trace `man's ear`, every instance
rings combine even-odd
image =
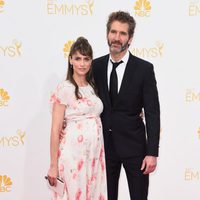
[[[133,38],[134,37],[131,37],[128,42],[129,46],[131,45]]]

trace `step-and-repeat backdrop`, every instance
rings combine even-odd
[[[157,170],[150,177],[149,200],[200,200],[200,161],[199,157],[200,147],[200,62],[200,0],[179,0],[173,1],[159,0],[126,0],[122,1],[90,0],[52,0],[34,1],[0,0],[0,200],[42,200],[49,199],[49,194],[44,179],[49,166],[49,143],[51,120],[49,101],[50,95],[58,83],[66,77],[67,67],[67,58],[71,44],[79,36],[85,36],[93,46],[95,58],[108,52],[106,37],[106,24],[108,15],[113,11],[122,10],[130,12],[136,20],[137,24],[136,30],[130,50],[133,54],[154,63],[158,85],[161,108],[161,117],[162,125],[161,130],[160,153]],[[128,188],[124,171],[122,170],[119,189],[119,200],[129,200]]]

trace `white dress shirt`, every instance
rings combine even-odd
[[[128,50],[122,59],[120,59],[124,62],[120,64],[116,69],[117,76],[118,80],[118,92],[119,92],[121,85],[125,70],[129,57],[130,54]],[[111,57],[112,56],[109,56],[107,75],[108,84],[108,88],[110,88],[110,75],[112,70],[113,64],[112,66],[112,62],[116,62],[117,61],[113,61]],[[120,60],[119,61],[120,63]]]

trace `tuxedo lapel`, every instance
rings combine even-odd
[[[104,96],[106,103],[110,106],[111,106],[110,97],[109,95],[108,84],[107,72],[109,55],[106,55],[102,62],[102,67],[101,65],[102,69],[102,78],[103,76],[102,85],[103,88],[101,89],[104,91],[104,95],[106,96]]]
[[[117,98],[113,107],[115,107],[118,102],[118,98],[119,100],[122,94],[123,96],[123,92],[126,91],[131,84],[130,84],[132,80],[134,71],[135,71],[136,64],[134,61],[134,55],[133,57],[130,53],[129,58],[126,67],[123,77],[121,85]],[[110,107],[111,107],[111,103],[109,94],[108,83],[107,73],[108,67],[108,63],[109,55],[107,55],[102,59],[101,63],[98,63],[102,66],[98,66],[101,68],[101,73],[100,77],[102,77],[101,84],[100,84],[102,88],[101,89],[102,93],[101,91],[102,96],[100,96],[104,99],[104,103],[105,103]]]
[[[135,72],[135,66],[136,68],[135,64],[137,63],[134,63],[134,57],[130,54],[126,67],[123,77],[121,85],[118,96],[118,100],[122,94],[123,96],[123,92],[128,89],[128,88],[131,84],[129,83],[132,81],[134,70]]]

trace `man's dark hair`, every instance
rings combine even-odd
[[[118,21],[122,23],[127,23],[129,27],[128,34],[129,34],[129,38],[133,37],[134,31],[136,24],[135,20],[134,19],[128,12],[118,11],[116,12],[112,12],[109,16],[107,23],[107,34],[108,34],[111,28],[111,26],[114,21]]]

